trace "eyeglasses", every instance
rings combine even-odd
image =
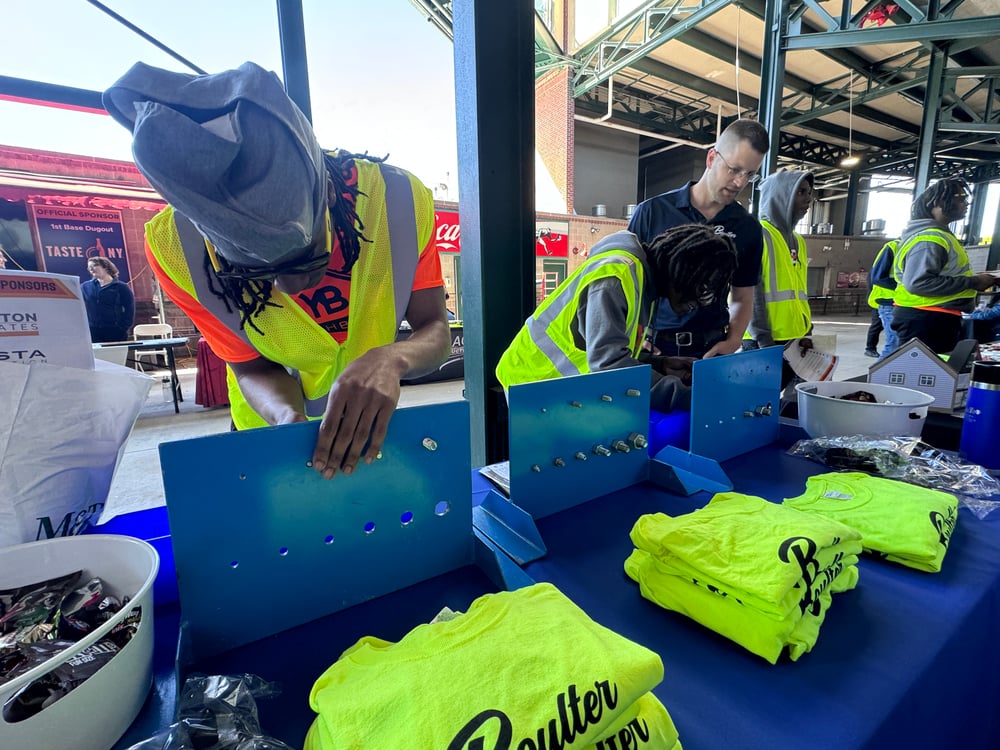
[[[300,255],[316,253],[321,242],[323,249],[319,257],[313,257],[305,261],[291,261],[286,263],[259,269],[248,269],[242,268],[229,271],[217,271],[216,276],[220,279],[229,279],[246,281],[273,282],[278,276],[291,275],[310,274],[321,269],[326,268],[329,263],[332,244],[331,239],[331,229],[329,211],[324,211],[325,219],[325,233],[319,241],[315,241],[308,247],[304,249]]]
[[[747,183],[752,183],[757,181],[760,176],[758,171],[754,170],[753,171],[739,168],[732,166],[724,156],[717,149],[713,148],[713,150],[723,162],[727,169],[728,174],[730,178],[738,180],[742,178],[746,179]]]

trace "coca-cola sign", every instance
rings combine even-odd
[[[568,238],[568,224],[564,222],[547,222],[536,222],[535,241],[536,256],[553,257],[567,257],[569,245]],[[447,210],[436,210],[435,215],[435,243],[438,251],[442,253],[459,253],[461,249],[461,232],[458,212]]]
[[[459,253],[461,247],[459,213],[454,211],[437,210],[435,214],[435,243],[439,252]]]

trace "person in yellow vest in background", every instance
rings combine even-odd
[[[324,477],[352,473],[360,460],[371,463],[379,452],[400,394],[400,379],[432,372],[450,353],[450,339],[440,264],[433,241],[434,210],[430,192],[413,175],[370,158],[321,150],[308,120],[289,98],[277,76],[252,63],[211,75],[191,76],[138,63],[104,93],[104,105],[113,118],[132,132],[136,166],[170,205],[146,224],[146,256],[165,293],[190,317],[216,354],[226,361],[233,422],[238,429],[322,419],[312,463]],[[398,326],[405,316],[414,335],[397,343]]]
[[[955,178],[941,179],[920,193],[911,205],[911,219],[903,231],[895,256],[892,275],[896,281],[892,327],[902,345],[913,338],[919,339],[935,352],[941,354],[951,352],[962,336],[962,313],[974,310],[978,290],[984,291],[998,282],[990,273],[973,273],[967,253],[948,225],[966,216],[969,200],[969,189],[964,180]]]
[[[805,240],[793,229],[805,216],[812,205],[814,192],[814,177],[811,172],[798,170],[780,170],[760,183],[759,217],[763,233],[764,246],[760,279],[754,290],[751,320],[744,338],[747,349],[778,345],[787,346],[796,340],[806,351],[813,346],[811,340],[806,338],[812,329],[811,314],[808,298],[808,262]],[[794,378],[794,372],[788,363],[784,361],[781,385],[783,390]]]
[[[886,357],[898,348],[900,338],[892,328],[894,291],[897,285],[892,273],[898,240],[890,240],[880,249],[873,262],[869,278],[870,291],[867,304],[876,311],[885,335],[885,341],[881,355],[876,350],[866,349],[866,356]]]
[[[632,232],[623,230],[607,236],[592,247],[586,262],[565,280],[537,308],[499,360],[495,373],[506,391],[512,385],[650,363],[652,367],[651,408],[662,412],[690,408],[691,357],[658,356],[643,350],[643,341],[655,313],[655,299],[668,302],[675,314],[685,315],[710,305],[726,293],[738,261],[734,244],[726,234],[717,234],[712,227],[699,224],[685,224],[666,230],[645,247]]]

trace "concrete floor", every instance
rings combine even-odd
[[[165,504],[158,452],[159,443],[227,432],[231,426],[228,407],[206,408],[195,404],[196,361],[192,358],[180,361],[178,371],[185,400],[180,404],[180,414],[175,414],[171,403],[165,400],[158,381],[154,386],[128,440],[110,490],[102,520],[106,521],[117,515],[159,506]],[[865,375],[875,359],[864,356],[865,340],[869,322],[868,315],[854,317],[849,314],[820,316],[814,319],[814,333],[819,347],[837,354],[840,360],[833,378],[843,380]],[[403,387],[400,405],[415,405],[463,399],[464,381],[456,380]]]

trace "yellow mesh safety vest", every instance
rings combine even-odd
[[[808,300],[808,266],[805,241],[800,235],[796,234],[798,262],[793,262],[785,239],[777,228],[766,220],[759,222],[764,230],[764,248],[761,271],[763,291],[772,337],[775,341],[786,341],[807,335],[811,324],[811,313]],[[744,334],[745,339],[752,338],[751,331]]]
[[[571,327],[579,306],[580,291],[595,280],[614,277],[621,282],[628,305],[626,325],[634,358],[639,352],[642,323],[648,323],[651,310],[640,310],[644,283],[644,266],[637,256],[624,248],[601,252],[582,265],[542,302],[501,357],[496,369],[497,378],[505,389],[517,384],[588,373],[587,352],[574,344]]]
[[[249,326],[240,332],[238,315],[219,317],[228,327],[247,341],[261,356],[282,365],[299,377],[310,418],[320,418],[332,383],[348,364],[372,348],[394,342],[414,278],[411,272],[408,278],[394,279],[392,249],[386,205],[386,182],[382,170],[408,182],[412,198],[412,213],[416,226],[416,254],[420,253],[431,237],[434,221],[433,200],[429,192],[412,174],[360,159],[355,162],[358,170],[357,214],[369,242],[362,240],[360,255],[352,270],[350,293],[351,314],[345,343],[339,344],[288,295],[273,290],[269,306],[253,320],[260,333]],[[206,291],[203,263],[188,263],[171,206],[166,208],[145,225],[149,248],[171,279],[208,310],[216,311],[222,302]],[[233,421],[238,430],[268,425],[250,406],[240,391],[231,368],[227,367],[227,381]],[[415,270],[416,260],[409,264]]]
[[[871,308],[878,308],[878,299],[893,299],[895,294],[895,290],[872,283],[867,302]],[[883,246],[877,254],[872,264],[871,268],[873,273],[886,250],[890,249],[894,254],[898,245],[898,240],[891,240]]]
[[[949,253],[941,275],[954,276],[974,276],[968,256],[964,248],[950,231],[930,228],[916,235],[900,245],[894,258],[893,275],[897,282],[897,287],[893,296],[895,305],[914,308],[939,306],[944,303],[959,299],[973,298],[978,294],[975,289],[967,289],[955,294],[934,297],[917,295],[906,289],[902,280],[906,257],[910,249],[920,242],[931,242],[942,246]]]

